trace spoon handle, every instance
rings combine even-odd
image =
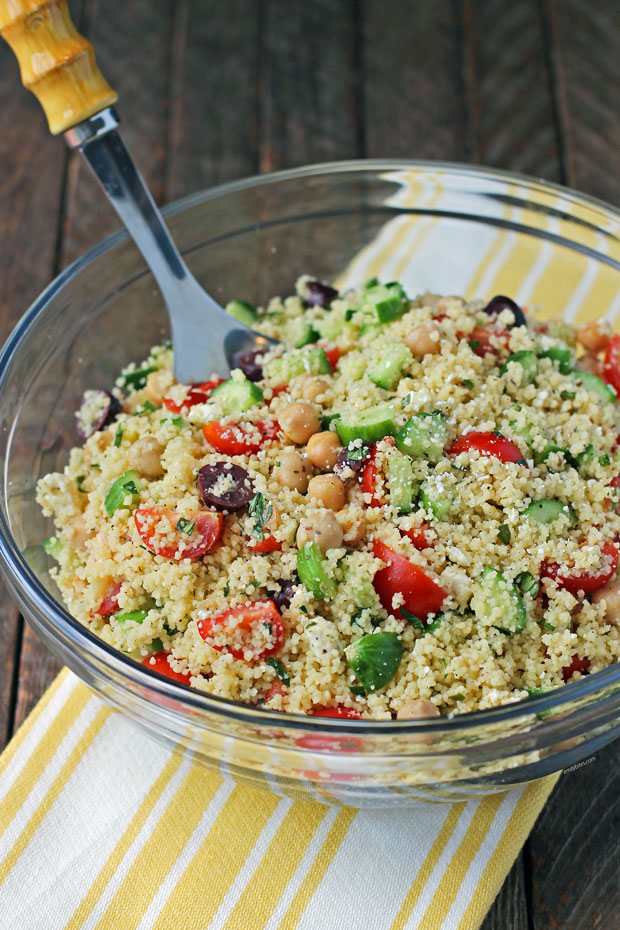
[[[98,69],[92,44],[78,32],[70,17],[66,0],[0,0],[0,33],[10,46],[17,57],[24,86],[35,94],[44,110],[51,134],[59,134],[114,103],[118,97]]]

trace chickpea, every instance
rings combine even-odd
[[[416,358],[422,358],[428,354],[436,354],[440,352],[439,332],[437,327],[434,323],[431,322],[414,327],[405,337],[404,342]]]
[[[599,358],[595,355],[586,353],[576,361],[576,367],[580,370],[593,374],[600,377],[602,367]]]
[[[417,699],[406,703],[401,706],[397,713],[397,719],[401,720],[410,719],[419,719],[440,716],[440,711],[431,701],[424,699]]]
[[[301,399],[312,402],[316,401],[318,397],[324,394],[328,389],[328,384],[324,379],[307,374],[303,374],[293,378],[290,384],[290,388],[293,395]]]
[[[139,439],[131,445],[128,451],[128,458],[131,465],[138,473],[148,478],[154,479],[163,476],[164,470],[161,462],[161,458],[164,448],[155,438],[147,436]]]
[[[314,466],[323,471],[330,471],[334,469],[339,452],[343,449],[336,433],[329,431],[322,431],[311,436],[308,441],[306,450],[308,457]]]
[[[343,541],[343,532],[333,512],[326,511],[301,520],[296,535],[296,545],[301,549],[307,542],[314,542],[324,555],[330,548],[339,548]]]
[[[367,522],[365,518],[362,514],[354,514],[349,510],[345,508],[336,513],[336,517],[343,530],[344,536],[344,542],[349,546],[355,546],[360,544],[365,537],[367,530]]]
[[[276,479],[281,486],[301,493],[305,493],[307,489],[310,476],[308,463],[304,459],[300,453],[292,450],[290,451],[283,451],[279,453],[275,468],[275,475]]]
[[[168,371],[163,370],[159,370],[150,373],[147,377],[146,382],[146,395],[148,399],[157,406],[161,406],[164,398],[175,380]]]
[[[324,507],[333,511],[341,510],[345,503],[346,497],[345,488],[341,479],[334,475],[320,475],[312,478],[308,485],[308,494]]]
[[[101,453],[113,443],[115,429],[108,429],[96,432],[88,439],[83,448],[83,459],[86,464],[90,464],[97,461]]]
[[[315,407],[310,403],[303,401],[295,401],[284,406],[278,413],[278,421],[287,438],[297,445],[305,444],[311,436],[319,431],[319,417]]]
[[[83,549],[87,540],[94,537],[94,531],[87,528],[83,514],[80,514],[73,517],[68,521],[70,528],[70,532],[69,541],[72,548],[77,549]]]
[[[588,353],[598,354],[606,349],[611,337],[611,328],[608,323],[601,321],[592,321],[577,330],[576,336],[579,343],[585,348]]]
[[[591,599],[593,604],[597,604],[604,599],[606,603],[605,614],[606,620],[611,624],[616,625],[620,625],[620,578],[615,578],[611,579],[607,584],[593,593]]]

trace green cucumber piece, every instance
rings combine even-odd
[[[540,464],[545,462],[552,453],[557,452],[562,453],[566,461],[569,462],[571,458],[570,454],[568,450],[552,442],[548,442],[542,451],[534,451],[534,460],[535,464]]]
[[[378,322],[382,324],[398,319],[406,312],[408,305],[407,297],[399,282],[391,282],[384,285],[378,284],[368,288],[364,296],[364,306],[373,309]]]
[[[432,514],[436,519],[441,520],[445,518],[449,513],[454,502],[452,496],[444,493],[440,494],[427,482],[422,487],[420,491],[420,503],[427,512]]]
[[[537,361],[535,353],[529,350],[521,350],[509,356],[501,367],[499,372],[501,376],[507,372],[509,363],[517,363],[522,366],[525,379],[530,382],[535,380],[537,373]]]
[[[377,361],[367,372],[368,378],[380,387],[390,390],[399,379],[405,366],[412,358],[412,354],[405,344],[400,342],[394,342],[384,347]]]
[[[275,383],[274,387],[287,384],[295,377],[305,373],[315,375],[331,373],[332,369],[323,347],[312,347],[288,352],[279,357],[268,362],[265,367],[265,376]]]
[[[143,484],[137,473],[133,470],[128,470],[112,483],[105,498],[104,505],[108,517],[112,517],[116,510],[126,507],[132,509],[138,506],[140,499],[140,492],[143,488]],[[130,503],[126,505],[125,501],[128,495],[131,497]]]
[[[472,607],[479,620],[487,620],[494,615],[501,617],[501,623],[491,624],[497,629],[509,635],[520,632],[526,627],[526,611],[524,601],[515,584],[507,579],[501,572],[486,566],[477,582],[478,593],[480,597],[473,596]]]
[[[572,360],[572,354],[569,348],[552,347],[541,352],[539,357],[551,359],[553,363],[557,363],[561,374],[569,374],[571,370]]]
[[[263,392],[257,384],[244,377],[234,376],[220,384],[212,390],[211,397],[221,405],[224,415],[232,415],[239,414],[263,403]]]
[[[356,381],[362,379],[367,367],[367,361],[361,351],[354,350],[341,357],[338,366],[341,373],[342,377]]]
[[[592,464],[596,456],[595,447],[590,443],[584,450],[575,456],[575,462],[578,469],[585,469]]]
[[[385,403],[370,408],[357,414],[341,414],[341,418],[335,422],[336,430],[343,445],[347,445],[356,439],[360,439],[364,441],[375,442],[387,436],[393,436],[396,432],[396,427],[393,408],[389,404]]]
[[[597,394],[604,403],[616,403],[616,393],[607,383],[597,376],[591,373],[574,369],[570,373],[583,388],[588,391]]]
[[[332,311],[323,316],[313,320],[313,326],[321,338],[329,342],[334,342],[343,334],[346,324],[343,313]]]
[[[439,412],[416,414],[407,421],[396,437],[396,445],[399,450],[414,458],[421,458],[435,463],[442,457],[447,437],[447,422],[445,417]]]
[[[280,332],[282,340],[286,345],[291,345],[295,348],[300,348],[311,343],[316,342],[318,334],[310,321],[303,316],[299,316],[288,320],[280,327]]]
[[[42,546],[47,553],[56,560],[59,560],[62,549],[62,544],[58,538],[54,535],[50,535],[43,543]]]
[[[418,483],[414,481],[412,464],[410,458],[397,450],[393,450],[388,456],[387,469],[387,480],[391,504],[398,510],[399,514],[409,514],[413,509],[414,499],[417,495],[419,487]]]
[[[319,599],[327,599],[333,597],[336,592],[336,582],[325,570],[324,565],[325,559],[315,542],[308,542],[298,551],[297,560],[297,572],[302,583],[310,593]]]
[[[251,328],[254,327],[258,319],[258,315],[257,308],[252,304],[248,302],[234,299],[226,305],[226,312],[241,323]]]
[[[573,525],[577,523],[578,519],[576,514],[572,507],[557,500],[551,499],[543,499],[534,501],[523,511],[523,515],[529,519],[542,524],[547,525],[552,523],[562,515],[565,515]]]
[[[142,624],[149,612],[150,608],[146,609],[136,609],[114,614],[113,616],[115,620],[121,628],[125,628],[126,624],[132,622],[138,624]]]
[[[403,654],[403,646],[398,633],[381,631],[363,636],[345,649],[345,655],[349,664],[366,692],[374,692],[386,686],[396,676]]]

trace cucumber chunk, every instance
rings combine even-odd
[[[577,516],[572,507],[557,500],[551,499],[542,499],[532,502],[522,513],[530,520],[546,525],[553,523],[561,515],[565,515],[573,526],[578,520]]]
[[[267,363],[264,367],[266,377],[272,381],[278,386],[287,384],[295,377],[305,373],[313,375],[331,373],[332,369],[323,348],[319,347],[314,347],[300,350],[293,350]]]
[[[360,439],[364,441],[375,442],[387,436],[396,435],[396,426],[394,418],[394,410],[388,403],[377,405],[357,414],[350,414],[342,413],[340,419],[335,422],[336,430],[343,445],[347,445],[356,439]]]
[[[249,302],[237,300],[232,300],[226,306],[226,312],[243,324],[251,328],[255,325],[258,319],[258,315],[257,308]]]
[[[327,574],[324,567],[324,557],[315,542],[307,542],[299,551],[297,557],[297,572],[302,583],[310,593],[319,599],[327,599],[333,597],[336,592],[336,583],[332,577]]]
[[[113,482],[105,498],[104,505],[108,517],[112,517],[116,510],[129,506],[132,509],[138,506],[140,499],[140,492],[143,488],[143,484],[135,470],[128,470]],[[130,504],[125,503],[127,496],[131,497]]]
[[[534,451],[534,458],[535,464],[540,464],[545,462],[551,454],[556,452],[562,454],[566,462],[570,462],[571,458],[570,454],[567,449],[563,448],[552,442],[548,442],[542,451]]]
[[[387,480],[391,504],[398,509],[399,514],[409,514],[413,509],[414,499],[417,495],[419,485],[414,480],[411,460],[405,455],[397,450],[393,450],[388,457],[387,468]]]
[[[364,306],[374,309],[378,323],[386,323],[398,319],[406,312],[408,305],[407,297],[399,282],[391,282],[384,285],[378,284],[368,288],[364,296]]]
[[[283,342],[296,348],[300,348],[317,340],[318,335],[313,326],[304,316],[300,316],[287,320],[280,328],[280,333]]]
[[[54,535],[52,535],[45,539],[42,545],[44,550],[52,557],[56,560],[59,560],[62,549],[62,544],[58,538]]]
[[[223,382],[212,390],[211,397],[221,405],[224,415],[234,415],[247,411],[253,407],[263,403],[263,392],[256,384],[244,377],[240,378],[235,376]]]
[[[352,380],[360,380],[363,376],[367,367],[367,362],[362,352],[358,350],[354,350],[341,357],[338,366],[343,378],[349,378]]]
[[[453,497],[445,492],[439,493],[431,482],[426,482],[422,487],[420,491],[420,503],[427,512],[432,514],[436,519],[441,520],[445,518],[449,513],[453,504]]]
[[[528,350],[522,350],[510,355],[503,364],[500,369],[500,375],[504,375],[508,370],[509,363],[517,363],[523,367],[523,376],[526,381],[531,382],[535,380],[537,373],[537,362],[535,352]]]
[[[526,611],[524,601],[515,584],[507,579],[501,572],[486,566],[476,584],[476,590],[472,599],[471,606],[477,618],[482,621],[494,620],[491,625],[502,632],[511,635],[522,631],[526,625]]]
[[[402,342],[395,342],[384,347],[377,361],[367,372],[368,378],[379,386],[390,390],[399,379],[403,369],[412,357],[410,350]]]
[[[439,412],[423,413],[412,416],[396,436],[396,445],[399,450],[414,458],[422,458],[432,462],[437,462],[442,456],[447,437],[447,422],[445,417]]]
[[[574,370],[569,373],[576,379],[578,385],[580,385],[586,390],[597,394],[604,403],[616,403],[616,394],[614,390],[600,378],[592,373],[578,370]]]
[[[563,374],[569,374],[571,370],[572,360],[572,354],[569,348],[552,347],[540,353],[540,358],[547,358],[551,359],[553,363],[558,363],[559,371]]]

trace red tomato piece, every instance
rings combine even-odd
[[[569,665],[562,669],[562,677],[565,682],[571,678],[574,672],[578,671],[584,674],[588,672],[590,665],[590,660],[586,657],[581,657],[577,655],[574,655]]]
[[[259,553],[269,553],[282,550],[282,543],[276,539],[272,534],[264,534],[263,539],[260,541],[254,538],[248,538],[247,545],[249,549]]]
[[[281,680],[277,679],[266,690],[263,695],[263,700],[267,702],[275,697],[279,695],[285,695],[287,692],[287,688]]]
[[[606,382],[612,386],[618,395],[620,395],[620,334],[615,334],[611,338],[606,350],[603,363],[603,377]]]
[[[576,597],[579,592],[590,594],[602,587],[615,575],[619,559],[618,543],[608,542],[601,547],[601,565],[598,571],[592,572],[571,573],[566,567],[556,563],[542,562],[541,567],[541,577],[546,577],[555,581],[559,588],[567,590]]]
[[[135,511],[134,520],[139,534],[145,546],[153,553],[172,560],[180,560],[186,558],[194,559],[200,557],[209,550],[220,536],[223,522],[223,514],[210,511],[197,511],[188,518],[194,525],[192,532],[188,534],[176,528],[180,518],[179,514],[171,509],[156,507],[140,507]]]
[[[453,442],[447,453],[451,455],[457,455],[466,451],[476,451],[487,457],[495,457],[504,462],[512,462],[522,464],[526,462],[519,448],[512,442],[503,436],[499,436],[492,432],[479,431],[466,434]]]
[[[94,613],[94,615],[105,617],[109,616],[115,613],[119,610],[118,597],[122,586],[122,582],[116,582],[113,586],[109,588],[99,606]]]
[[[400,529],[400,532],[408,538],[409,538],[416,549],[421,550],[434,547],[434,542],[428,539],[426,534],[431,528],[425,524],[422,524],[421,526],[408,529]]]
[[[279,423],[275,420],[259,421],[246,426],[236,425],[224,425],[218,421],[210,421],[203,426],[203,431],[206,441],[217,451],[227,455],[238,455],[255,453],[267,442],[275,440],[280,432]]]
[[[332,718],[349,719],[359,719],[361,715],[357,709],[338,705],[340,706],[328,707],[315,707],[309,712],[311,716]]]
[[[229,652],[236,659],[245,660],[245,652],[249,649],[254,651],[253,660],[257,661],[273,655],[280,651],[284,645],[286,637],[285,627],[280,614],[272,600],[267,599],[220,611],[198,621],[197,626],[200,635],[216,650]],[[264,628],[264,644],[254,642],[259,626]],[[222,632],[226,634],[228,642],[215,642]]]
[[[363,492],[371,495],[370,507],[381,507],[384,501],[378,496],[376,486],[379,469],[376,461],[377,457],[377,447],[375,444],[366,460],[361,472],[361,485]]]
[[[190,386],[185,398],[180,404],[169,398],[164,398],[163,405],[171,412],[175,414],[179,414],[183,407],[191,407],[198,404],[206,402],[214,388],[223,382],[226,379],[217,378]]]
[[[404,599],[403,607],[425,622],[429,615],[439,613],[447,595],[446,591],[431,577],[426,572],[403,556],[390,548],[376,538],[373,542],[373,555],[387,564],[374,575],[373,585],[383,607],[391,614],[405,621],[400,609],[392,608],[392,600],[395,594],[401,594]]]
[[[190,679],[190,674],[186,672],[181,673],[172,669],[168,660],[168,653],[162,651],[143,658],[140,664],[170,679],[189,685]]]
[[[342,355],[342,350],[337,347],[332,347],[330,348],[324,348],[325,354],[333,371],[335,371],[339,360]]]
[[[467,337],[468,342],[477,344],[473,350],[478,356],[482,357],[488,354],[498,354],[498,350],[491,342],[491,338],[494,337],[498,339],[508,347],[511,334],[506,330],[491,330],[480,327],[475,327]],[[466,337],[462,334],[457,334],[461,339]]]

